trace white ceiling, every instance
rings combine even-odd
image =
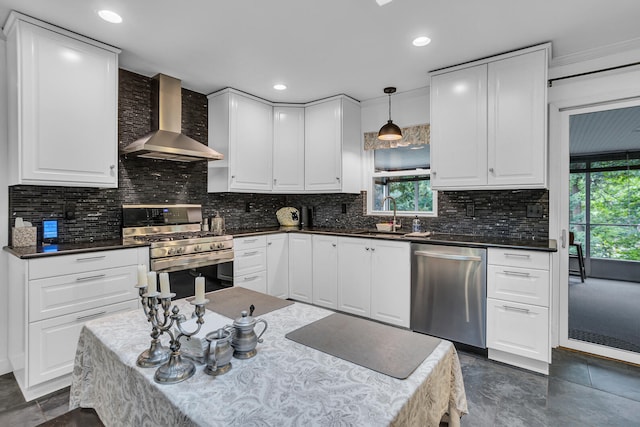
[[[159,72],[181,79],[184,87],[207,94],[225,87],[233,87],[273,101],[288,102],[306,102],[341,93],[363,100],[383,96],[384,86],[396,86],[399,92],[427,86],[427,71],[548,41],[553,41],[553,56],[558,57],[640,38],[640,0],[396,0],[380,8],[374,0],[188,0],[0,0],[0,24],[12,9],[121,48],[120,67],[151,77]],[[125,22],[119,25],[109,24],[97,17],[96,10],[109,8],[121,14]],[[427,47],[417,48],[411,45],[412,38],[424,34],[434,40]],[[285,82],[290,89],[279,93],[271,88],[275,82]]]

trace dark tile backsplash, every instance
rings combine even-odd
[[[217,210],[223,216],[228,230],[278,225],[275,213],[281,206],[314,207],[313,226],[338,228],[371,228],[382,218],[366,216],[366,193],[356,194],[278,195],[233,193],[207,194],[207,166],[205,162],[185,163],[147,159],[119,157],[119,188],[115,189],[38,186],[13,186],[9,188],[9,214],[11,219],[20,216],[38,226],[40,231],[43,218],[60,218],[60,242],[113,239],[121,236],[121,205],[144,203],[189,203],[202,204],[204,216],[213,216]],[[524,190],[520,191],[489,191],[441,192],[438,197],[439,217],[422,219],[423,229],[446,233],[544,239],[548,238],[548,192],[544,190]],[[151,131],[151,78],[120,69],[119,80],[119,144],[124,146]],[[182,132],[197,140],[207,144],[207,99],[205,95],[182,89]],[[528,204],[542,205],[543,218],[528,218],[525,211]],[[411,218],[402,218],[405,229],[410,229]],[[467,216],[467,206],[473,206],[473,216]]]

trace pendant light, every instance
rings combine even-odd
[[[396,87],[384,87],[384,93],[388,94],[389,98],[389,119],[387,123],[380,128],[378,135],[378,139],[383,140],[390,141],[394,141],[402,139],[402,133],[400,128],[392,122],[391,117],[391,94],[396,92]]]

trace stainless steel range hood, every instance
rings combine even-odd
[[[152,115],[152,126],[155,130],[121,149],[121,153],[138,157],[185,162],[221,160],[224,156],[211,148],[181,133],[181,84],[180,80],[161,74],[154,76]]]

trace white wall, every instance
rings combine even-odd
[[[8,179],[7,175],[8,165],[8,158],[7,114],[6,41],[0,38],[0,247],[8,245],[8,237]],[[0,374],[8,373],[11,369],[8,359],[7,352],[8,333],[7,328],[7,299],[8,291],[7,252],[0,250]]]
[[[429,123],[430,117],[430,107],[429,86],[405,92],[397,92],[391,96],[391,117],[394,123],[402,128],[405,127]],[[362,132],[376,132],[387,122],[389,115],[388,95],[385,95],[380,97],[367,100],[361,102]]]

